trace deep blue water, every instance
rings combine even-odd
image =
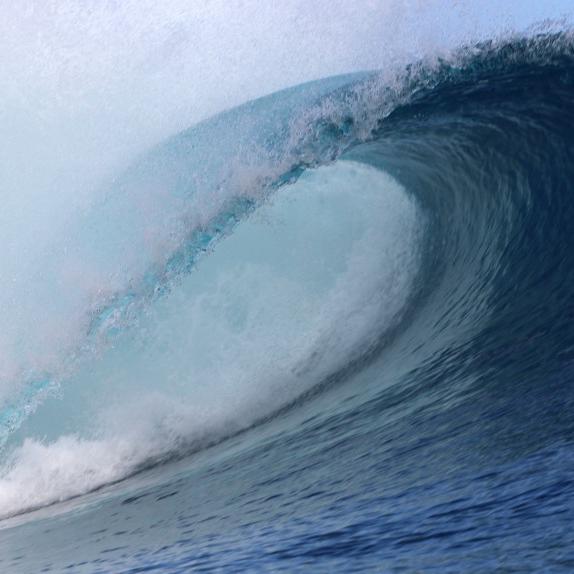
[[[16,395],[2,418],[11,465],[1,474],[0,495],[0,570],[14,573],[63,572],[566,572],[574,571],[574,294],[574,45],[568,32],[482,45],[432,64],[414,64],[392,81],[377,73],[340,77],[295,88],[243,106],[178,135],[145,156],[110,185],[109,197],[69,234],[82,258],[110,273],[129,267],[131,276],[90,308],[83,335],[63,373],[31,373],[26,391]],[[160,189],[159,224],[174,229],[164,257],[153,259],[143,250],[147,211],[137,209]],[[90,426],[83,412],[112,398],[129,406],[111,432]],[[35,397],[45,401],[31,417],[24,407]],[[154,408],[137,406],[140,395],[150,392]],[[159,408],[161,389],[178,404]],[[193,217],[199,204],[203,210],[199,224]]]

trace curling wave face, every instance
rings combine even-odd
[[[549,493],[559,511],[551,516],[560,549],[573,542],[563,523],[573,516],[572,483],[562,479],[572,460],[574,396],[570,379],[574,333],[570,325],[573,213],[574,45],[568,32],[483,45],[431,64],[413,66],[396,76],[374,74],[340,77],[302,86],[246,105],[185,132],[150,153],[111,185],[107,200],[74,228],[40,277],[55,277],[35,301],[52,300],[56,288],[64,305],[53,312],[69,318],[48,355],[39,354],[54,319],[48,315],[29,351],[12,362],[5,386],[3,419],[7,458],[0,477],[0,514],[9,515],[85,492],[171,458],[187,454],[237,434],[235,442],[221,443],[208,471],[193,470],[177,489],[194,517],[226,515],[224,547],[233,547],[232,529],[243,521],[237,497],[224,494],[231,467],[258,487],[244,494],[262,514],[287,519],[279,503],[272,503],[274,479],[283,483],[280,496],[288,498],[294,533],[282,556],[295,568],[321,551],[327,568],[338,565],[337,549],[325,539],[310,536],[304,518],[312,505],[341,540],[358,549],[360,560],[393,565],[415,544],[423,566],[438,546],[443,566],[459,564],[460,552],[479,570],[485,566],[484,542],[514,510],[529,527],[505,520],[508,549],[528,539],[537,551],[537,566],[547,565],[545,550],[534,532],[545,519],[535,515],[528,492]],[[339,529],[334,509],[344,505],[350,526]],[[221,500],[204,500],[204,482],[223,494]],[[313,502],[302,500],[305,489],[319,489]],[[386,507],[381,521],[364,509]],[[153,504],[157,512],[169,512],[159,495]],[[414,512],[418,517],[419,538],[413,537]],[[223,552],[211,565],[226,565]]]

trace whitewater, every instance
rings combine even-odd
[[[569,2],[524,6],[441,2],[287,3],[283,6],[215,2],[200,8],[177,0],[162,3],[82,4],[72,1],[3,6],[1,121],[4,135],[0,171],[3,202],[0,219],[0,568],[6,572],[371,571],[570,571],[572,564],[574,427],[572,374],[571,281],[574,274],[572,176],[574,108],[574,43]]]

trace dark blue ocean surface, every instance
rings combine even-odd
[[[125,257],[108,246],[110,229],[98,226],[114,212],[125,227],[116,232],[139,245],[139,211],[131,209],[142,188],[168,190],[166,207],[172,214],[202,195],[217,197],[198,223],[187,213],[166,257],[137,263],[143,270],[91,308],[84,335],[66,374],[32,373],[33,390],[16,397],[1,420],[10,464],[0,476],[0,571],[18,573],[259,572],[574,572],[574,44],[568,32],[475,46],[442,61],[411,66],[392,80],[381,74],[346,76],[299,87],[246,105],[180,134],[144,157],[111,186],[120,189],[73,233],[84,254],[101,247],[104,260]],[[105,429],[94,431],[78,413],[117,394],[127,406]],[[62,389],[26,418],[23,406],[57,379]],[[192,363],[197,380],[212,376],[191,392],[180,385]],[[178,409],[155,394],[165,384]],[[139,408],[138,398],[150,390],[152,407]],[[279,215],[276,227],[265,221]]]

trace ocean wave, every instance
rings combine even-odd
[[[201,449],[256,424],[317,387],[348,386],[356,373],[375,368],[379,374],[359,393],[349,391],[353,405],[375,401],[391,420],[396,408],[450,408],[476,393],[502,392],[519,377],[523,386],[562,368],[570,359],[568,283],[574,266],[570,249],[572,84],[574,76],[574,50],[571,34],[560,32],[483,44],[394,71],[338,77],[308,84],[249,103],[181,133],[144,156],[110,184],[104,199],[53,245],[34,271],[31,301],[8,331],[0,423],[7,459],[0,473],[0,515],[7,516],[87,492],[154,464]]]

